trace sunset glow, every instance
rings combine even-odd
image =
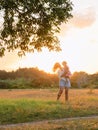
[[[60,63],[64,60],[66,60],[67,61],[71,71],[73,72],[78,71],[84,71],[88,73],[94,73],[98,72],[98,62],[97,58],[98,54],[98,35],[97,37],[98,31],[98,0],[82,0],[80,1],[76,0],[72,0],[73,4],[74,4],[73,13],[73,18],[70,20],[69,20],[67,24],[62,24],[61,27],[61,31],[59,35],[58,33],[58,37],[59,37],[62,50],[61,52],[49,52],[47,48],[46,50],[45,47],[42,52],[38,53],[39,52],[36,52],[32,54],[26,54],[26,56],[20,57],[17,56],[16,52],[6,53],[6,55],[2,58],[0,60],[0,69],[2,70],[6,70],[8,71],[18,69],[20,66],[20,68],[27,67],[37,67],[41,70],[43,70],[47,72],[52,73],[52,68],[55,62],[60,62]]]

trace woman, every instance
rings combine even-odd
[[[70,78],[70,73],[68,72],[70,72],[68,67],[66,63],[66,68],[65,68],[65,63],[64,65],[62,61],[62,65],[64,66],[63,69],[60,64],[58,62],[54,64],[53,69],[54,73],[56,70],[58,72],[59,82],[59,91],[57,96],[57,100],[59,100],[59,98],[60,98],[62,94],[64,89],[65,89],[65,101],[68,101],[68,91],[71,86],[69,76]]]

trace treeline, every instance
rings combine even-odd
[[[0,71],[0,88],[6,89],[21,88],[19,89],[24,88],[47,88],[56,87],[57,84],[56,84],[58,81],[57,76],[50,74],[47,73],[43,71],[41,71],[37,68],[20,68],[15,71],[9,72],[4,71]]]
[[[33,88],[57,88],[58,86],[58,78],[56,74],[49,74],[45,72],[40,70],[37,68],[20,68],[15,71],[8,72],[4,70],[0,70],[0,88],[3,89],[18,89],[16,88],[20,89]],[[98,88],[98,73],[97,73],[90,75],[84,72],[76,72],[71,76],[71,80],[72,88]]]

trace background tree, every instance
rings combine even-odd
[[[89,75],[85,72],[79,71],[81,72],[74,72],[71,78],[72,84],[73,87],[84,88],[87,86],[88,86],[89,82]]]
[[[61,50],[60,46],[59,41],[55,34],[58,32],[60,32],[60,27],[61,23],[65,22],[66,23],[72,16],[72,14],[71,13],[73,4],[72,3],[70,0],[0,0],[0,12],[2,12],[3,20],[3,24],[1,29],[0,27],[0,56],[3,56],[6,49],[7,50],[9,51],[17,49],[18,50],[18,54],[21,55],[25,54],[25,52],[34,52],[34,50],[41,51],[42,49],[42,47],[46,47],[50,50],[49,51],[53,50],[57,51]]]

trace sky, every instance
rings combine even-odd
[[[73,7],[73,12],[72,10],[73,18],[69,20],[66,24],[62,24],[61,27],[61,31],[58,35],[58,36],[62,50],[61,52],[49,52],[48,49],[43,49],[43,51],[39,53],[35,51],[34,53],[26,54],[26,56],[20,57],[18,57],[16,52],[9,52],[11,53],[6,52],[5,56],[1,58],[0,59],[0,70],[4,70],[9,71],[15,70],[19,68],[30,67],[36,67],[41,70],[43,70],[47,72],[52,73],[52,68],[55,62],[58,62],[67,61],[67,62],[72,73],[77,72],[83,71],[88,73],[91,74],[98,72],[98,58],[97,60],[98,52],[98,35],[97,37],[98,31],[98,0],[71,0],[74,6]]]

